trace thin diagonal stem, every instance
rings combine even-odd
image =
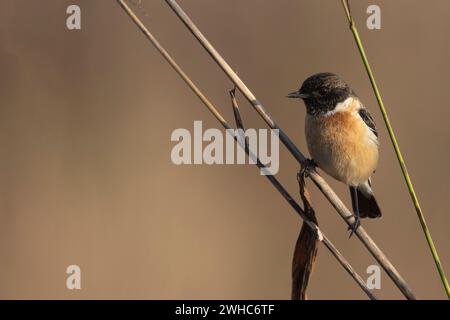
[[[237,87],[246,98],[255,110],[271,128],[279,130],[279,138],[290,152],[301,165],[305,165],[306,158],[287,135],[275,122],[255,96],[224,59],[211,44],[175,0],[165,0],[170,7],[224,72]],[[363,227],[359,227],[355,233],[372,255],[383,268],[406,298],[411,299],[416,299],[409,286],[386,256],[380,249],[367,233]],[[351,212],[324,179],[313,169],[308,172],[309,177],[322,192],[346,223],[351,227],[355,221]]]
[[[377,298],[366,285],[365,281],[359,276],[349,263],[319,228],[316,224],[308,219],[298,203],[291,196],[279,181],[272,175],[266,175],[266,177],[310,228],[315,232],[318,238],[332,254],[367,295],[371,300],[377,300]],[[216,108],[193,82],[151,33],[134,13],[124,0],[116,0],[132,20],[177,73],[191,89],[207,108],[221,124],[226,129],[232,129],[231,127]],[[259,161],[259,159],[248,150],[245,150],[247,154],[257,160],[256,165],[260,168],[265,168],[264,164]],[[241,143],[237,143],[242,147],[246,149]],[[233,139],[237,139],[236,134]]]
[[[411,198],[427,242],[447,296],[450,300],[450,287],[447,279],[436,248],[433,241],[431,234],[428,227],[422,210],[411,179],[408,172],[404,159],[393,128],[391,124],[379,90],[365,51],[353,18],[351,12],[348,0],[341,0],[349,23],[349,25],[355,40],[365,68],[367,72],[381,112],[385,123],[393,146]]]

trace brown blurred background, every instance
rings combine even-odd
[[[175,166],[170,160],[172,130],[179,128],[192,128],[194,120],[203,120],[204,129],[220,126],[132,23],[115,1],[47,0],[1,0],[0,13],[0,298],[41,298],[244,299],[289,299],[292,252],[301,224],[291,208],[253,166]],[[446,298],[403,180],[366,75],[339,1],[249,0],[208,1],[204,0],[180,0],[180,4],[299,146],[306,152],[303,130],[304,106],[283,97],[314,72],[334,71],[348,81],[368,107],[379,125],[381,140],[381,161],[373,182],[385,218],[362,223],[421,299]],[[450,155],[449,60],[450,3],[444,0],[420,1],[352,1],[353,11],[369,56],[444,266],[450,274],[448,188]],[[230,121],[232,116],[227,90],[233,87],[163,1],[143,0],[146,24]],[[363,299],[367,298],[324,247],[320,247],[316,270],[310,282],[310,299]],[[348,239],[347,227],[313,185],[309,186],[322,229],[364,277],[367,266],[375,263],[356,238]],[[295,174],[299,167],[283,148],[278,178],[298,197]],[[66,30],[66,7],[77,3],[82,9],[82,31]],[[367,5],[378,4],[382,10],[382,30],[369,31],[365,26]],[[82,267],[82,290],[66,290],[66,267],[72,264]],[[383,272],[379,297],[391,299],[403,298]],[[258,128],[266,127],[240,97],[246,124]],[[348,188],[326,177],[349,206]]]

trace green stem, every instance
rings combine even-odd
[[[378,88],[372,71],[364,49],[360,38],[353,19],[349,10],[348,4],[343,4],[350,23],[350,28],[352,32],[371,83],[373,89],[382,114],[399,163],[406,183],[413,203],[422,228],[435,263],[448,298],[450,299],[450,287],[441,263],[439,257],[438,253],[429,230],[423,213],[417,196],[415,191],[404,160],[394,132]]]

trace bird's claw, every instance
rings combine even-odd
[[[304,178],[308,177],[308,173],[310,170],[314,170],[317,166],[317,165],[314,161],[314,160],[308,158],[302,163],[301,168],[298,174],[298,178]]]
[[[353,234],[357,231],[357,229],[361,226],[360,217],[354,216],[353,215],[346,218],[349,219],[353,217],[355,218],[355,221],[347,229],[351,231],[349,237],[350,238],[351,238]]]

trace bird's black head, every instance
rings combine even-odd
[[[318,73],[307,78],[303,83],[299,90],[291,93],[286,97],[291,98],[299,98],[303,100],[306,106],[308,114],[313,115],[321,115],[333,110],[337,104],[344,101],[349,97],[355,95],[351,88],[338,76],[332,73]]]

